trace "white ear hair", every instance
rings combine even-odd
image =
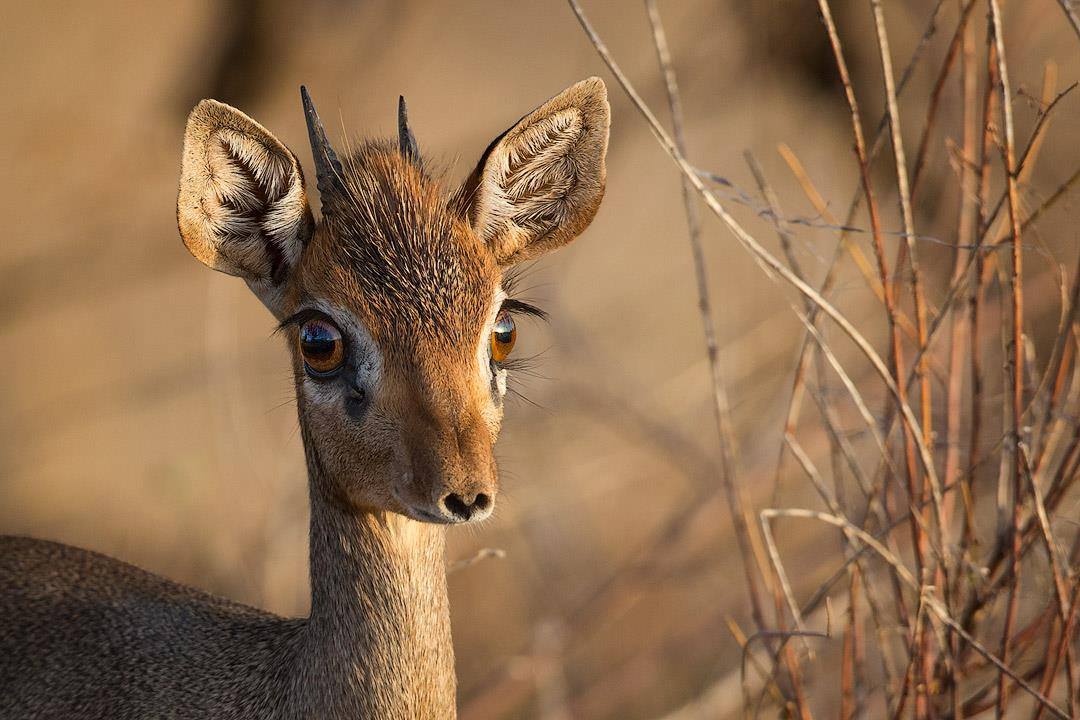
[[[315,225],[304,188],[303,172],[295,156],[262,126],[237,109],[213,100],[202,100],[191,113],[186,127],[177,212],[180,233],[190,252],[208,267],[244,278],[271,311],[278,315],[284,282],[298,261]]]
[[[606,177],[605,161],[610,123],[610,113],[604,81],[594,77],[577,83],[527,115],[493,142],[458,196],[474,229],[492,250],[500,264],[508,265],[538,256],[570,241],[583,231],[593,219],[604,193]]]

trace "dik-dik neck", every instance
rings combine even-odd
[[[444,546],[446,533],[442,527],[417,522],[393,513],[359,513],[342,506],[326,495],[324,478],[311,477],[311,566],[312,606],[305,639],[298,690],[310,718],[452,718],[455,714],[456,683],[445,575]]]

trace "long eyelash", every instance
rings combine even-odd
[[[520,375],[541,380],[549,380],[550,378],[537,372],[537,368],[541,365],[541,359],[549,351],[545,350],[538,353],[525,357],[516,357],[508,358],[500,363],[500,368],[508,370]]]
[[[305,308],[292,315],[280,322],[273,332],[275,334],[282,332],[292,326],[301,325],[311,320],[320,319],[333,323],[323,312],[313,308]]]
[[[507,298],[502,305],[502,309],[514,315],[521,315],[534,317],[542,321],[547,321],[548,315],[545,311],[538,307],[525,301],[513,298]]]
[[[525,402],[534,407],[542,410],[547,409],[535,401],[526,396],[516,389],[508,386],[507,392],[514,397]]]
[[[527,396],[524,391],[529,383],[522,378],[545,381],[551,379],[536,371],[540,360],[547,350],[538,353],[524,358],[509,358],[498,364],[499,368],[507,370],[507,393],[512,396],[539,409],[546,409],[545,407]]]
[[[527,278],[538,266],[534,263],[527,263],[522,265],[515,265],[505,271],[502,280],[502,286],[507,295],[511,296],[515,295],[520,286],[521,282]]]

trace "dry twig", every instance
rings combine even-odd
[[[720,457],[719,480],[727,501],[741,555],[755,621],[760,629],[766,626],[757,580],[753,568],[749,534],[750,530],[744,523],[744,504],[735,483],[735,458],[729,406],[720,360],[701,238],[700,218],[691,182],[684,177],[681,183],[698,298],[698,308],[701,319],[712,381],[711,385]],[[683,114],[676,76],[662,23],[655,0],[645,0],[646,7],[652,29],[655,49],[664,78],[676,146],[680,154],[685,155],[686,147],[683,129]]]

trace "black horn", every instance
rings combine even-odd
[[[416,139],[408,125],[408,121],[406,101],[403,96],[399,96],[398,113],[399,147],[401,154],[406,158],[415,162],[419,160],[419,149]]]
[[[300,89],[307,127],[316,170],[317,186],[325,207],[328,197],[342,190],[342,168],[335,152],[327,139],[324,127],[305,86],[301,85]]]

